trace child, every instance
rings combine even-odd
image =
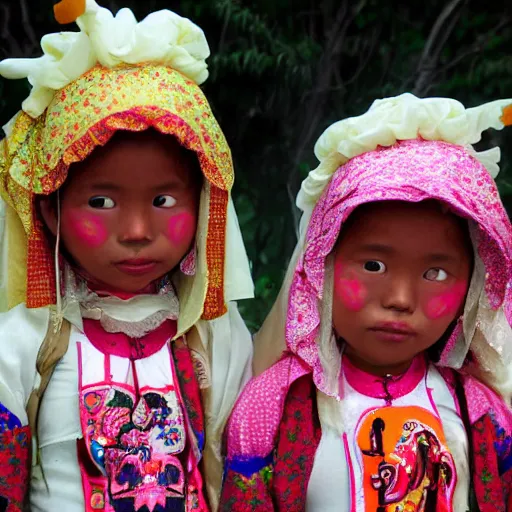
[[[28,77],[33,88],[21,111],[7,127],[0,154],[1,196],[1,305],[5,311],[0,318],[0,509],[19,512],[28,500],[32,510],[76,512],[103,510],[109,512],[215,510],[221,483],[220,440],[224,424],[244,379],[251,354],[251,339],[232,300],[251,297],[252,281],[230,193],[234,175],[229,148],[199,86],[206,78],[209,49],[201,29],[170,11],[154,13],[138,24],[130,10],[122,9],[116,17],[90,0],[85,5],[67,0],[57,5],[58,18],[65,23],[76,19],[82,32],[47,35],[41,41],[45,56],[32,60],[10,60],[0,63],[0,73],[10,78]]]
[[[512,413],[508,405],[512,391],[511,364],[512,342],[510,296],[512,269],[512,230],[491,175],[497,175],[497,152],[476,153],[470,145],[478,141],[483,129],[510,124],[510,99],[467,110],[453,99],[419,99],[407,94],[376,102],[366,114],[334,124],[321,137],[315,149],[321,165],[304,181],[297,203],[304,210],[302,235],[279,299],[255,341],[255,377],[242,392],[227,427],[227,461],[221,505],[222,511],[350,511],[357,512],[472,511],[512,511]]]

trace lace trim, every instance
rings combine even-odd
[[[134,338],[140,338],[159,327],[167,320],[177,320],[179,315],[179,301],[175,289],[169,279],[165,279],[160,283],[158,295],[150,296],[141,296],[125,301],[111,297],[100,297],[89,289],[85,281],[77,276],[68,265],[64,267],[64,309],[73,304],[78,304],[82,318],[98,320],[107,333],[122,333]],[[118,318],[114,313],[108,310],[122,309],[125,317],[127,308],[135,308],[139,314],[144,308],[148,309],[147,314],[142,318],[135,320],[128,320],[124,318]],[[144,304],[140,304],[144,297],[148,299]],[[153,298],[154,304],[150,303]]]

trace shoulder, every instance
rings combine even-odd
[[[512,435],[512,410],[511,405],[506,403],[504,399],[492,389],[473,376],[466,375],[462,377],[462,382],[467,401],[470,422],[474,424],[487,415],[491,416],[494,422],[507,432]]]
[[[38,353],[47,331],[49,320],[49,309],[27,309],[24,305],[20,305],[7,312],[0,314],[0,403],[25,423],[26,419],[25,407],[29,396],[33,389],[36,379],[36,362]]]
[[[490,415],[498,420],[512,432],[512,404],[507,404],[505,398],[473,375],[459,373],[452,369],[440,367],[436,367],[437,372],[441,375],[448,388],[454,397],[456,396],[457,381],[461,384],[463,389],[467,404],[469,420],[471,424],[474,424],[486,415]]]
[[[285,356],[260,375],[250,380],[240,395],[236,403],[229,421],[227,433],[228,453],[228,459],[246,459],[267,457],[273,450],[280,424],[287,395],[292,384],[310,371],[301,361],[294,356]]]
[[[0,351],[0,358],[7,356],[13,356],[20,357],[29,356],[35,352],[34,360],[47,332],[49,321],[49,308],[29,309],[22,304],[6,312],[0,314],[0,341],[2,348]]]

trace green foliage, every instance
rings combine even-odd
[[[209,60],[210,74],[205,91],[231,145],[237,174],[234,196],[256,286],[256,300],[242,303],[240,307],[251,329],[257,329],[275,299],[296,240],[297,211],[293,203],[301,181],[316,164],[313,152],[314,142],[329,124],[339,119],[364,112],[375,98],[411,91],[420,96],[430,95],[451,96],[470,106],[502,97],[512,97],[512,26],[510,9],[503,11],[503,5],[479,3],[473,0],[416,2],[365,0],[323,0],[316,2],[301,0],[255,0],[251,3],[240,0],[151,0],[144,2],[119,0],[102,2],[115,11],[122,5],[132,8],[139,18],[158,9],[168,8],[192,19],[204,29],[213,52]],[[0,30],[0,56],[36,56],[38,51],[30,34],[40,35],[57,29],[46,2],[31,10],[30,25],[13,26],[12,31]],[[498,143],[503,148],[502,169],[498,182],[505,205],[512,213],[512,133],[511,129],[488,134],[482,144],[482,149]],[[16,111],[27,90],[27,83],[0,81],[0,120],[5,121]],[[13,6],[10,19],[22,19]]]

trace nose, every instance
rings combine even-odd
[[[151,218],[151,212],[142,206],[132,205],[132,208],[125,208],[121,213],[119,223],[118,240],[120,244],[136,248],[141,248],[151,243],[154,238],[153,228]]]
[[[405,275],[399,275],[392,278],[382,297],[382,306],[387,309],[402,313],[413,313],[416,307],[416,291],[415,289],[414,280]]]

